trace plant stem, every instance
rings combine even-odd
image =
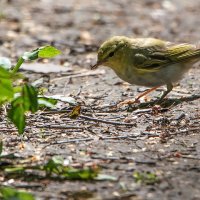
[[[24,60],[22,57],[20,57],[17,62],[16,66],[12,69],[12,72],[15,73],[19,70],[20,66],[23,64]]]

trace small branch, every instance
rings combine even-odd
[[[12,129],[11,129],[4,128],[0,130],[3,132],[16,132],[18,130],[14,128]]]
[[[200,160],[200,158],[198,157],[187,155],[182,155],[181,158],[187,159]]]
[[[35,128],[42,128],[57,129],[85,129],[85,127],[70,126],[61,125],[63,126],[59,125],[47,125],[43,124],[45,125],[36,125]]]
[[[120,135],[122,136],[118,136],[106,137],[100,137],[101,140],[106,140],[113,139],[111,140],[118,139],[132,139],[139,140],[141,136],[139,135]]]
[[[95,140],[92,138],[78,138],[74,139],[70,139],[66,140],[57,141],[53,143],[50,144],[57,144],[70,143],[75,143],[79,142],[88,141]]]
[[[49,146],[54,145],[60,144],[71,143],[76,143],[90,141],[95,140],[92,138],[76,138],[74,139],[62,140],[54,142],[51,143],[43,147],[43,149]]]
[[[135,122],[134,124],[128,123],[127,123],[112,121],[111,121],[95,118],[81,115],[78,117],[86,120],[98,122],[102,123],[115,125],[124,126],[136,126]]]
[[[175,106],[179,104],[184,102],[188,102],[196,100],[200,98],[200,95],[191,95],[193,96],[179,98],[175,98],[165,99],[160,103],[159,104],[164,108],[170,107],[171,106]],[[132,106],[133,111],[134,110],[144,108],[148,108],[157,104],[158,100],[153,101],[142,103],[138,104],[140,105]]]

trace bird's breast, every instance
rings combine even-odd
[[[162,85],[166,84],[164,83],[166,82],[162,81],[159,79],[155,77],[155,73],[154,75],[150,73],[148,75],[147,73],[143,74],[139,74],[137,71],[133,70],[133,71],[129,72],[131,71],[117,72],[115,71],[116,74],[123,80],[131,84],[142,86],[151,87]]]
[[[141,86],[152,87],[164,85],[170,82],[170,83],[174,83],[180,80],[185,72],[192,66],[188,65],[189,64],[177,63],[179,64],[175,64],[164,67],[152,72],[149,70],[143,71],[141,74],[141,70],[136,68],[132,66],[122,66],[121,68],[117,68],[113,69],[118,76],[123,80],[131,84],[139,85]]]

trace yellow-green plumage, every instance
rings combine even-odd
[[[122,36],[115,36],[110,39],[104,42],[100,47],[98,51],[98,59],[97,64],[91,68],[95,68],[100,65],[108,66],[113,69],[118,76],[122,79],[132,84],[140,85],[148,87],[152,87],[164,85],[167,85],[168,89],[166,93],[161,97],[163,98],[171,91],[173,83],[181,79],[183,75],[187,70],[191,68],[194,63],[200,60],[200,49],[195,45],[185,43],[181,44],[176,44],[169,42],[157,39],[151,38],[139,38],[135,39]]]

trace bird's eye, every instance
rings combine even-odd
[[[109,54],[109,58],[110,57],[114,56],[114,52],[110,52]]]

